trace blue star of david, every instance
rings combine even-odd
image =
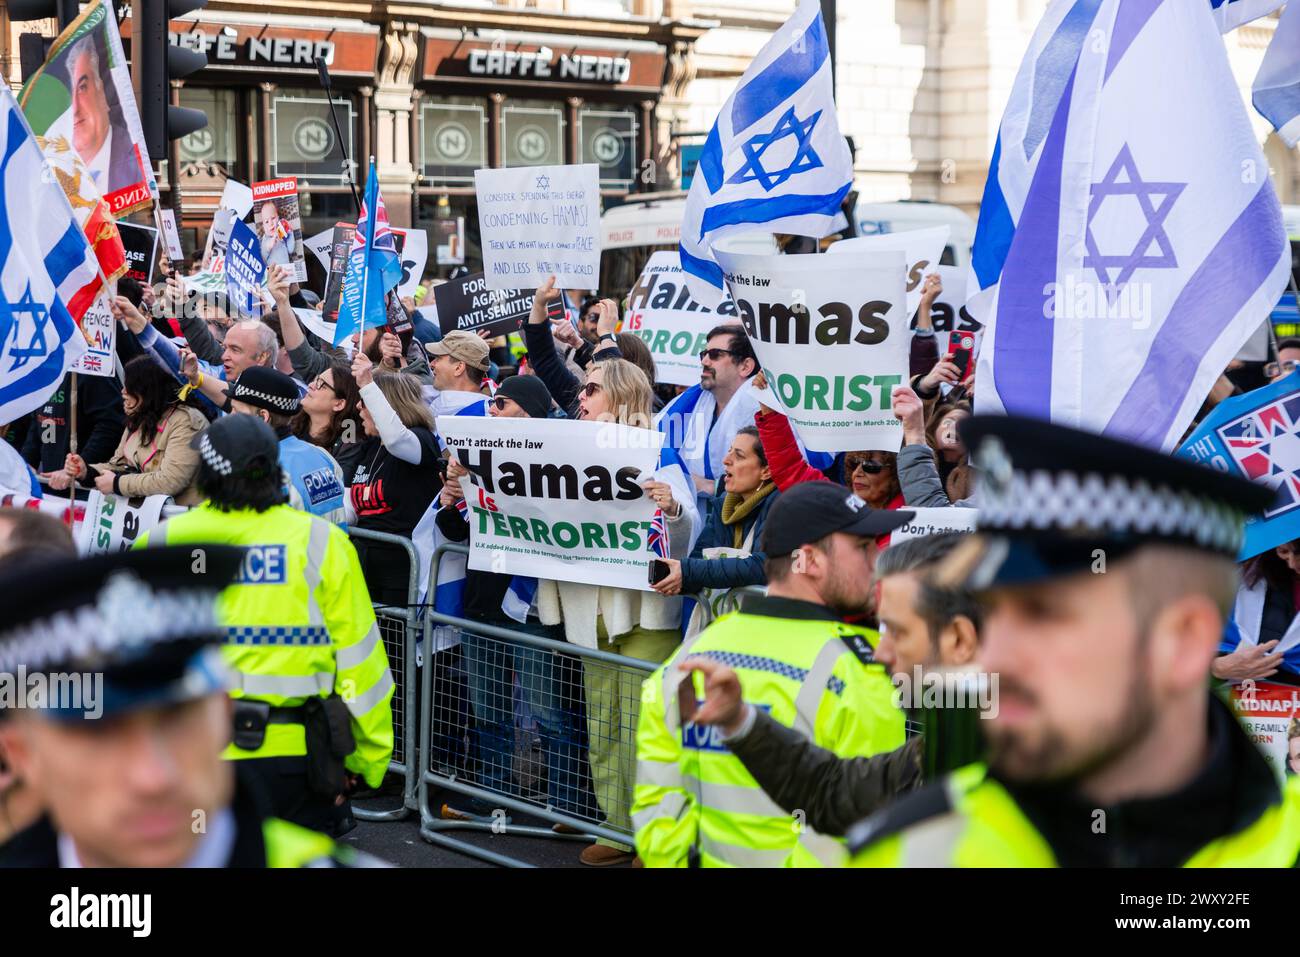
[[[540,190],[548,190],[550,185],[548,176],[544,174],[537,177],[535,187]]]
[[[32,298],[29,282],[23,295],[16,303],[3,303],[0,308],[9,312],[13,338],[16,344],[9,354],[12,360],[9,372],[21,369],[29,360],[44,358],[49,354],[45,341],[44,330],[49,321],[48,307]],[[24,313],[32,317],[31,339],[26,346],[17,346],[19,324],[15,321],[18,315]]]
[[[799,121],[792,106],[780,119],[769,133],[756,135],[741,146],[748,162],[727,181],[732,184],[758,181],[766,193],[783,184],[795,175],[822,167],[823,163],[812,147],[811,135],[823,111],[819,111],[805,121]],[[766,150],[787,137],[794,137],[798,145],[794,158],[785,169],[769,171],[762,165],[762,158]]]
[[[1126,143],[1101,182],[1092,186],[1086,244],[1087,254],[1083,261],[1083,267],[1095,269],[1100,280],[1111,295],[1128,282],[1138,268],[1169,269],[1178,268],[1178,262],[1164,224],[1173,206],[1188,184],[1184,183],[1142,181],[1129,147]],[[1121,255],[1101,254],[1092,230],[1092,224],[1104,200],[1110,196],[1132,196],[1137,198],[1147,225],[1131,252]],[[1119,269],[1116,279],[1111,278],[1111,269]],[[1153,200],[1154,195],[1161,197],[1158,206]],[[1150,252],[1153,245],[1159,250],[1158,254]],[[1119,180],[1122,173],[1126,180]]]

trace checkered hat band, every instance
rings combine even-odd
[[[985,482],[980,492],[980,512],[978,523],[981,528],[1036,531],[1094,529],[1100,534],[1130,534],[1168,539],[1182,539],[1197,546],[1235,556],[1240,548],[1244,532],[1244,514],[1218,501],[1123,477],[1085,473],[1013,470],[1007,482]]]
[[[197,590],[181,592],[154,592],[146,587],[131,593],[129,602],[115,601],[102,595],[97,604],[64,611],[0,634],[0,674],[15,673],[20,665],[31,671],[44,670],[52,666],[74,661],[91,662],[100,656],[112,655],[129,649],[213,633],[216,626],[214,603],[217,594],[216,590]]]
[[[233,399],[241,401],[255,400],[256,404],[267,405],[286,414],[298,412],[300,401],[297,395],[290,397],[273,395],[256,390],[236,382]]]
[[[221,454],[213,445],[208,434],[204,433],[201,437],[199,451],[201,457],[206,465],[221,476],[228,476],[232,474],[234,467],[233,462]]]

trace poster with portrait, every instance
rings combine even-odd
[[[302,284],[308,280],[296,177],[284,177],[252,184],[253,212],[253,229],[259,241],[263,264],[268,270],[276,264],[291,268],[291,281]]]
[[[19,99],[22,110],[46,153],[75,153],[115,218],[150,206],[158,197],[133,91],[129,63],[125,57],[112,5],[103,0],[92,0],[53,43],[43,67],[26,82]]]
[[[252,209],[253,199],[252,190],[246,185],[229,179],[225,185],[219,205],[213,216],[212,224],[207,237],[203,259],[203,272],[224,272],[227,246],[234,222],[244,220]]]

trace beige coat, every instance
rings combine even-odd
[[[130,497],[164,494],[172,496],[178,505],[197,505],[203,500],[194,485],[199,463],[199,453],[189,447],[192,437],[206,428],[208,423],[202,414],[189,406],[176,405],[167,413],[155,435],[143,436],[131,431],[125,432],[111,461],[93,466],[96,470],[122,473],[118,485],[121,494]]]

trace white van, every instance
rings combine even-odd
[[[601,293],[618,295],[632,287],[653,251],[677,249],[688,193],[676,191],[631,196],[622,204],[608,210],[602,217],[603,247],[600,286]],[[947,225],[952,229],[951,238],[941,257],[940,264],[965,267],[969,264],[976,223],[970,216],[955,207],[923,201],[903,201],[894,203],[858,204],[854,215],[858,235],[874,235]],[[776,245],[770,234],[754,233],[728,239],[727,248],[756,252],[776,252]]]

